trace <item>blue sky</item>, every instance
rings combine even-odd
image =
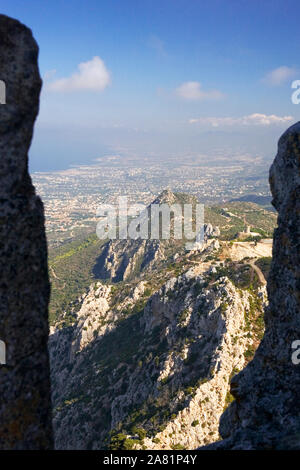
[[[291,103],[291,82],[300,78],[299,50],[300,44],[299,14],[300,6],[295,0],[209,0],[84,0],[2,0],[1,13],[17,18],[31,28],[40,48],[39,63],[44,83],[41,99],[41,107],[30,154],[32,171],[64,168],[71,164],[89,162],[104,154],[127,154],[183,157],[187,154],[213,154],[215,146],[224,147],[224,151],[242,151],[271,157],[276,149],[276,140],[286,127],[299,119],[300,106]]]

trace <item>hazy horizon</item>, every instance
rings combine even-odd
[[[18,19],[31,28],[40,48],[39,63],[43,83],[40,108],[30,152],[30,168],[32,172],[64,169],[76,164],[92,164],[95,159],[107,154],[151,156],[162,159],[172,157],[180,159],[190,154],[202,154],[211,159],[216,148],[224,150],[224,155],[241,152],[271,160],[275,154],[277,141],[284,130],[299,119],[299,107],[291,102],[292,81],[300,78],[298,48],[300,37],[298,22],[300,7],[296,1],[237,1],[185,2],[181,0],[156,2],[117,0],[113,2],[105,2],[75,0],[69,3],[57,0],[40,2],[33,0],[29,2],[3,0],[1,12]]]

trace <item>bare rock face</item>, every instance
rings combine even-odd
[[[53,328],[49,344],[53,390],[53,423],[56,449],[108,449],[143,448],[161,450],[184,448],[193,449],[217,440],[220,415],[232,399],[229,393],[229,383],[233,374],[244,367],[249,350],[256,347],[257,339],[250,327],[250,321],[261,319],[264,301],[262,289],[258,292],[241,288],[226,276],[212,276],[210,271],[203,272],[200,265],[194,265],[188,270],[175,277],[171,277],[159,287],[150,288],[151,282],[136,280],[130,284],[119,286],[98,282],[90,286],[89,290],[78,299],[71,314],[68,309]],[[122,440],[127,435],[126,445]],[[252,310],[254,303],[258,308]],[[241,271],[235,279],[240,278]]]
[[[300,121],[287,130],[279,140],[277,156],[270,170],[270,184],[273,197],[272,203],[278,212],[278,227],[274,233],[273,259],[267,286],[269,299],[269,305],[265,312],[266,333],[251,363],[231,381],[231,392],[236,399],[223,415],[220,424],[220,433],[225,440],[208,447],[212,449],[300,449],[300,364],[294,364],[292,360],[292,343],[300,339]]]
[[[4,342],[6,347],[6,364],[0,365],[0,449],[50,449],[52,444],[49,368],[47,347],[48,333],[48,313],[49,285],[47,267],[47,250],[44,227],[44,217],[42,201],[35,194],[28,171],[28,151],[32,136],[34,122],[38,112],[41,83],[37,64],[38,48],[30,30],[16,20],[0,15],[0,78],[6,85],[6,104],[0,104],[0,312],[0,340]]]

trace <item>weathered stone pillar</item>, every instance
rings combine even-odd
[[[0,15],[0,78],[6,89],[6,104],[0,104],[0,340],[5,343],[6,364],[0,364],[0,449],[48,449],[52,447],[52,437],[49,368],[47,347],[48,333],[48,314],[49,284],[47,266],[47,250],[44,225],[43,204],[36,194],[28,172],[28,151],[32,138],[34,122],[38,113],[41,82],[37,63],[38,48],[30,30],[16,20]]]

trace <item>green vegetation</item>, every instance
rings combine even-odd
[[[89,286],[96,278],[94,268],[101,253],[105,242],[99,239],[95,234],[91,234],[84,240],[80,239],[64,244],[57,248],[50,249],[49,256],[49,273],[51,281],[50,320],[51,324],[60,316],[63,311],[67,311],[65,326],[71,325],[74,321],[74,317],[69,312],[69,307]],[[226,208],[221,206],[205,207],[205,222],[219,227],[221,232],[221,240],[233,240],[238,231],[242,231],[246,223],[251,225],[252,229],[265,237],[272,236],[273,230],[276,225],[276,215],[272,212],[264,210],[256,204],[244,202],[226,203]],[[172,240],[164,244],[165,254],[165,259],[157,263],[156,272],[163,271],[160,275],[151,274],[151,291],[155,290],[156,286],[161,284],[162,277],[179,276],[186,266],[186,260],[180,258],[175,262],[171,262],[173,255],[177,252],[184,253],[184,240]],[[191,196],[177,192],[175,196],[180,203],[191,202]],[[141,276],[142,256],[137,261],[132,277]],[[217,259],[217,254],[206,256],[206,261]],[[145,295],[150,295],[150,287]],[[164,272],[167,267],[169,276]]]
[[[205,209],[205,222],[210,223],[215,226],[219,226],[221,233],[220,239],[225,240],[233,240],[238,232],[242,232],[247,224],[251,226],[251,231],[260,233],[263,238],[268,238],[273,236],[273,231],[277,224],[277,215],[272,211],[266,210],[257,204],[248,202],[232,202],[217,206],[207,207]]]
[[[125,434],[119,433],[112,433],[111,438],[109,449],[112,450],[129,450],[133,449],[134,445],[139,443],[139,441],[128,438]]]
[[[262,303],[262,299],[258,296],[256,290],[250,290],[251,295],[249,297],[249,310],[245,312],[245,329],[248,333],[249,337],[253,339],[253,344],[248,347],[244,354],[247,363],[252,360],[255,353],[257,347],[263,337],[265,325],[264,324],[264,315]]]
[[[177,318],[178,337],[171,347],[163,334],[164,324],[160,324],[145,334],[143,312],[148,297],[155,292],[169,279],[180,274],[205,257],[201,255],[188,258],[181,255],[174,261],[174,253],[179,251],[180,243],[167,245],[167,258],[157,263],[153,272],[141,272],[141,258],[132,279],[114,284],[112,288],[111,310],[119,313],[115,328],[97,340],[97,347],[93,342],[84,349],[82,359],[76,366],[76,396],[81,398],[65,397],[57,407],[56,420],[65,418],[69,406],[76,407],[76,418],[81,424],[92,420],[92,414],[96,413],[102,435],[99,440],[108,435],[111,424],[111,396],[121,397],[120,402],[115,404],[120,408],[120,416],[124,416],[123,421],[118,424],[105,445],[111,449],[131,450],[136,445],[143,447],[144,438],[148,437],[158,444],[157,432],[163,431],[170,420],[175,419],[179,411],[185,408],[194,396],[199,386],[209,380],[212,372],[206,369],[206,364],[200,367],[198,341],[185,325],[190,311],[192,315],[206,315],[205,303],[195,298],[206,288],[217,289],[214,283],[224,276],[228,277],[240,292],[247,290],[249,294],[249,309],[245,313],[246,334],[255,340],[252,346],[244,353],[247,361],[253,357],[254,351],[263,334],[264,326],[261,300],[255,293],[260,284],[256,273],[246,260],[241,263],[226,259],[221,266],[216,265],[216,272],[206,276],[206,283],[186,283],[185,287],[170,289],[165,295],[176,307],[180,313]],[[96,280],[93,269],[103,249],[103,243],[94,234],[86,239],[64,245],[50,252],[49,265],[52,287],[50,310],[51,320],[58,319],[64,309],[67,313],[62,327],[71,326],[76,320],[77,298]],[[262,226],[263,236],[271,235],[276,222],[276,216],[248,203],[227,203],[227,210],[219,206],[206,209],[206,220],[221,228],[221,238],[228,240],[244,228],[243,207],[246,212],[246,221],[254,227]],[[129,386],[128,377],[136,377],[143,383],[154,384],[150,394],[145,395],[139,389],[132,403],[127,403],[124,397]],[[118,312],[117,307],[129,295],[138,280],[146,281],[146,289],[138,301]],[[182,359],[179,363],[180,370],[159,381],[166,359],[171,354]],[[183,301],[186,293],[193,285],[192,298],[195,302],[194,311],[187,309]],[[220,305],[221,311],[225,313],[232,301],[225,295]],[[216,261],[221,253],[212,253],[205,260]],[[233,400],[232,395],[228,391],[225,407]],[[267,258],[257,263],[265,273],[261,265],[267,266]],[[92,405],[86,406],[90,399],[89,390],[93,391]],[[186,345],[190,345],[187,357],[183,355]],[[199,426],[199,420],[193,420],[192,427]],[[173,449],[182,449],[181,444],[174,444]],[[225,215],[228,211],[234,215]],[[232,341],[238,341],[238,336]],[[204,401],[210,401],[207,396]]]
[[[175,443],[177,444],[171,445],[172,450],[185,450],[185,447],[179,443]]]
[[[180,324],[184,323],[187,318],[189,314],[189,310],[188,309],[184,309],[179,315],[178,318],[178,323]]]
[[[226,408],[235,400],[234,396],[229,392],[231,391],[228,391],[225,398],[225,402],[223,411],[225,411]]]
[[[245,357],[248,361],[252,360],[253,357],[255,352],[255,348],[253,346],[249,346],[249,348],[245,351],[244,355]]]
[[[209,281],[214,282],[224,276],[228,277],[235,287],[239,289],[257,289],[260,285],[258,277],[256,273],[250,265],[246,264],[246,259],[245,262],[242,266],[239,262],[232,261],[228,262],[222,266],[216,266],[216,273],[210,273],[207,277]],[[223,303],[221,306],[222,311],[225,311],[227,307],[226,303]]]
[[[49,256],[49,272],[51,283],[51,294],[49,310],[50,323],[53,323],[61,315],[63,311],[69,309],[70,303],[75,302],[80,295],[95,281],[92,271],[96,259],[100,254],[102,249],[103,241],[94,234],[82,241],[77,241],[66,244],[50,251]],[[68,321],[72,324],[72,316]]]

